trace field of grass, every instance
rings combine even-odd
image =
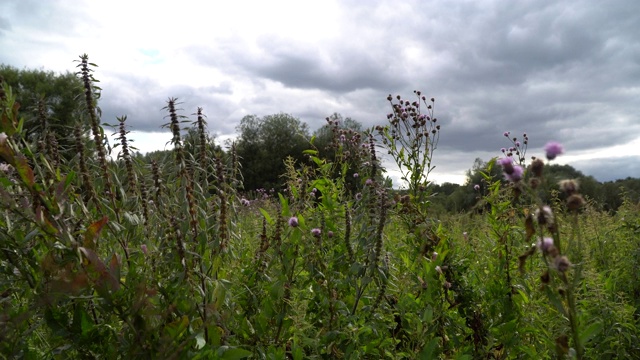
[[[92,124],[91,142],[75,131],[75,156],[64,159],[46,133],[37,141],[26,139],[10,89],[5,86],[0,108],[0,158],[5,162],[0,173],[0,355],[5,358],[272,359],[625,359],[640,358],[640,204],[627,202],[614,214],[600,212],[579,194],[579,185],[569,181],[544,204],[538,191],[548,160],[526,162],[517,155],[490,162],[489,166],[501,166],[507,179],[486,176],[476,212],[433,218],[429,208],[428,177],[439,131],[427,100],[390,100],[393,112],[388,124],[380,124],[358,144],[340,143],[336,159],[321,159],[310,145],[308,164],[287,163],[287,188],[279,192],[244,193],[241,187],[241,172],[233,153],[219,153],[203,142],[187,153],[181,135],[181,119],[171,98],[167,104],[173,149],[165,158],[149,163],[130,154],[124,118],[116,138],[122,153],[116,162],[107,157],[87,63],[85,58],[79,72],[85,82],[87,111],[78,118]],[[390,188],[379,165],[378,153],[385,150],[405,173],[408,188],[401,192]],[[345,166],[359,163],[357,188],[347,187]]]

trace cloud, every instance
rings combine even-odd
[[[637,179],[637,174],[640,174],[640,156],[623,156],[616,158],[578,161],[572,164],[577,169],[584,173],[592,176],[597,180],[602,182],[619,180],[626,177],[622,177],[618,174],[627,174],[627,176],[636,177]]]
[[[138,131],[158,131],[166,114],[160,110],[169,96],[183,100],[184,116],[193,113],[198,106],[204,107],[212,133],[231,136],[243,115],[266,115],[285,111],[308,123],[313,130],[323,125],[325,117],[335,112],[362,122],[365,128],[384,123],[390,108],[386,98],[388,94],[412,98],[414,89],[436,99],[435,113],[442,128],[440,144],[435,157],[439,177],[460,178],[476,159],[500,155],[499,149],[511,145],[501,134],[506,130],[521,138],[525,131],[530,138],[529,155],[540,155],[542,146],[549,140],[561,141],[570,153],[603,160],[604,165],[587,167],[591,172],[606,167],[612,147],[636,144],[640,133],[640,42],[639,1],[627,0],[605,3],[593,0],[565,2],[546,0],[508,2],[495,0],[479,1],[332,1],[302,4],[296,1],[276,0],[267,3],[250,1],[205,4],[188,0],[176,6],[168,2],[83,2],[77,3],[4,1],[0,7],[0,47],[13,51],[0,53],[0,62],[20,67],[46,67],[59,71],[70,70],[77,55],[87,51],[100,66],[95,75],[102,80],[104,121],[115,122],[115,116],[128,114],[131,126]],[[636,169],[611,160],[610,176],[627,177]]]

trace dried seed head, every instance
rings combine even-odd
[[[559,272],[563,273],[567,271],[570,268],[571,264],[567,257],[565,256],[560,256],[555,258],[554,265]]]
[[[544,225],[551,226],[554,222],[554,216],[552,210],[549,206],[545,205],[536,209],[535,216],[536,219],[539,224]]]
[[[541,182],[539,178],[535,177],[533,177],[529,180],[529,184],[531,188],[535,190],[539,186]]]
[[[578,184],[577,180],[571,179],[566,179],[568,180],[563,180],[559,182],[559,186],[562,191],[566,194],[568,195],[572,195],[578,192],[579,188],[579,184]]]
[[[548,284],[550,280],[550,276],[548,271],[546,271],[541,275],[541,279],[542,283],[547,284]]]
[[[579,209],[584,206],[586,202],[582,196],[583,195],[577,194],[573,194],[567,198],[566,204],[568,209],[574,211]]]
[[[543,172],[544,164],[544,162],[540,159],[536,159],[534,160],[533,160],[530,166],[530,169],[533,175],[537,177],[541,177]]]

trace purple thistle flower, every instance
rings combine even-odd
[[[365,185],[367,186],[371,186],[373,184],[373,180],[369,178],[365,181]]]
[[[327,236],[328,238],[332,238],[334,235],[333,231],[328,231]]]
[[[559,155],[564,153],[564,149],[562,144],[559,143],[554,141],[549,141],[544,147],[545,153],[546,151],[546,156],[548,160],[552,160],[556,158],[558,154]]]
[[[481,190],[480,189],[480,185],[479,184],[475,184],[474,186],[474,190],[477,191]]]
[[[355,199],[358,201],[362,199],[362,195],[361,193],[357,193],[355,196]]]
[[[321,234],[321,229],[317,228],[315,228],[311,230],[311,232],[314,237],[319,237]]]
[[[250,201],[245,198],[242,198],[240,201],[243,206],[248,206],[250,205]]]
[[[510,132],[508,131],[507,131],[502,134],[506,137],[509,137],[510,136]]]
[[[513,165],[513,170],[511,174],[506,174],[505,172],[505,177],[510,181],[515,183],[521,180],[524,172],[524,169],[519,165]]]
[[[545,237],[543,238],[539,238],[536,244],[536,246],[543,254],[547,254],[554,244],[554,242],[553,238],[549,237]]]
[[[358,173],[354,173],[353,176],[354,178],[358,178],[359,176],[359,174]]]
[[[503,169],[504,173],[508,175],[514,172],[514,165],[512,159],[508,157],[504,157],[497,160],[497,162]]]
[[[298,218],[296,217],[291,217],[288,222],[289,226],[296,228],[299,224]]]

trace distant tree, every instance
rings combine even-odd
[[[55,135],[62,154],[73,155],[73,139],[68,135],[73,134],[73,127],[80,111],[84,109],[82,101],[77,97],[83,95],[83,88],[82,81],[72,73],[57,74],[51,71],[28,69],[20,69],[2,64],[0,68],[0,75],[12,89],[21,107],[20,111],[25,120],[25,127],[27,134],[27,138],[32,141],[36,141],[40,139],[44,130],[43,126],[49,127],[47,130]],[[88,129],[88,124],[84,124],[84,130]]]
[[[260,118],[255,115],[248,115],[243,118],[237,128],[239,135],[237,143],[237,149],[243,177],[244,189],[249,190],[279,188],[285,183],[280,176],[285,172],[284,159],[289,156],[298,161],[306,161],[302,151],[309,148],[309,132],[307,124],[289,114],[281,113]]]
[[[340,159],[337,159],[339,147],[342,147],[343,158],[339,160],[347,162],[347,172],[345,177],[347,190],[355,191],[358,187],[359,179],[352,177],[360,166],[363,159],[358,156],[360,148],[365,138],[361,123],[349,117],[343,118],[340,113],[335,113],[326,118],[327,123],[323,126],[314,132],[314,138],[313,145],[318,151],[319,157],[335,163]],[[339,177],[341,169],[336,167],[334,176]],[[343,156],[347,154],[352,156]]]

